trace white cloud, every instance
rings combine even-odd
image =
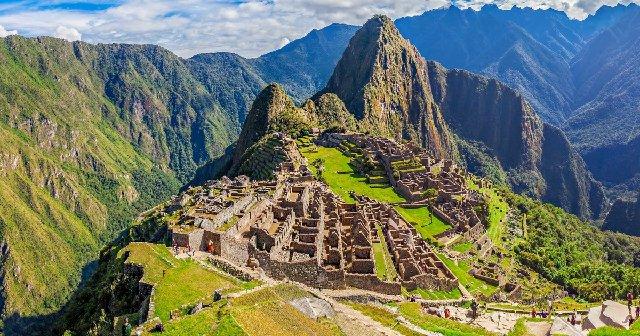
[[[23,34],[30,36],[55,34],[66,39],[80,39],[91,42],[148,43],[161,45],[184,57],[203,52],[226,51],[236,52],[246,57],[253,57],[281,47],[283,43],[303,36],[311,30],[337,22],[360,25],[374,14],[381,13],[394,18],[419,14],[423,11],[450,5],[450,0],[247,0],[240,1],[216,0],[124,0],[119,4],[105,10],[90,11],[12,7],[10,11],[0,12],[0,25],[17,29]],[[478,8],[487,3],[495,3],[504,8],[516,5],[520,7],[527,6],[535,8],[553,8],[566,11],[570,16],[580,18],[595,11],[603,4],[614,4],[622,0],[458,0],[457,4],[462,7]]]
[[[2,38],[6,37],[10,35],[14,35],[18,34],[17,30],[9,30],[11,31],[6,30],[4,26],[0,25],[0,38]]]
[[[81,33],[76,29],[63,26],[58,26],[55,31],[55,32],[53,36],[59,38],[64,39],[70,41],[76,41],[81,40]]]

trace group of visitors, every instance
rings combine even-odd
[[[550,318],[552,314],[552,307],[550,306],[551,307],[547,310],[545,310],[537,311],[536,307],[534,306],[531,311],[531,317],[534,318]]]

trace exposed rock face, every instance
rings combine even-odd
[[[613,205],[604,222],[603,229],[620,232],[632,235],[640,236],[640,199],[634,201],[630,200],[618,199]]]
[[[563,133],[558,129],[542,122],[531,106],[522,96],[498,81],[473,74],[463,70],[447,70],[435,62],[427,62],[432,90],[435,100],[439,105],[450,128],[462,139],[483,143],[499,161],[502,168],[507,172],[510,184],[516,191],[525,192],[545,201],[550,202],[583,218],[598,218],[604,205],[604,195],[601,185],[592,178],[580,156],[573,150]]]
[[[333,92],[345,102],[346,107],[359,119],[361,128],[374,134],[415,141],[427,149],[435,156],[450,158],[454,156],[455,148],[453,140],[440,110],[433,100],[425,61],[408,41],[402,38],[390,19],[383,16],[376,16],[368,21],[353,37],[344,53],[326,87],[321,93]]]
[[[539,168],[546,183],[546,188],[540,198],[579,216],[584,219],[600,219],[606,205],[606,199],[601,183],[594,180],[581,157],[570,145],[564,134],[556,127],[544,124],[544,137],[542,145],[542,157]]]
[[[507,87],[496,80],[475,75],[467,71],[459,70],[447,70],[435,62],[428,62],[429,74],[435,100],[441,108],[448,124],[455,133],[464,139],[482,142],[493,151],[505,170],[520,169],[531,170],[535,168],[540,159],[541,154],[540,145],[542,137],[542,123],[531,107],[523,98]]]

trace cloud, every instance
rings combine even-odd
[[[203,52],[226,51],[236,52],[246,57],[254,57],[280,47],[286,42],[302,37],[312,29],[318,29],[335,22],[359,25],[375,14],[382,13],[394,18],[419,14],[427,10],[450,5],[450,0],[263,0],[115,0],[111,1],[93,0],[81,0],[82,8],[68,8],[63,5],[36,7],[25,5],[13,5],[4,11],[0,5],[0,25],[19,30],[21,34],[32,36],[52,34],[70,40],[81,39],[88,42],[147,43],[161,45],[184,57]],[[494,3],[504,8],[512,7],[553,8],[566,11],[571,17],[583,17],[593,12],[603,4],[614,4],[621,0],[458,0],[457,4],[462,7],[478,8],[487,3]],[[92,6],[106,2],[109,6]]]
[[[55,31],[54,35],[52,36],[70,41],[76,41],[81,40],[81,33],[77,30],[76,29],[63,26],[58,26]]]
[[[6,37],[10,35],[14,35],[18,34],[17,30],[11,30],[9,31],[4,28],[4,26],[0,25],[0,38],[2,38]]]

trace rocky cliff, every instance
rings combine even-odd
[[[529,103],[520,95],[497,80],[475,75],[463,70],[447,70],[435,62],[428,62],[430,77],[435,99],[441,108],[445,118],[451,129],[464,140],[482,143],[498,160],[501,166],[507,173],[508,179],[514,190],[528,194],[561,207],[583,218],[598,218],[603,210],[605,199],[601,185],[592,178],[581,158],[571,146],[560,130],[541,121]]]

